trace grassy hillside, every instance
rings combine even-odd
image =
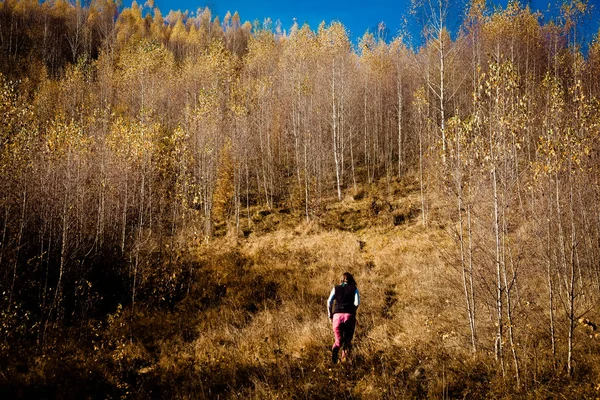
[[[538,381],[531,381],[518,390],[505,384],[494,362],[491,348],[474,358],[469,352],[469,337],[457,272],[450,257],[454,244],[442,216],[432,207],[433,223],[423,228],[418,207],[420,200],[416,185],[409,181],[393,185],[391,193],[375,186],[339,202],[328,203],[315,221],[308,222],[286,209],[256,210],[243,221],[245,236],[224,232],[212,242],[192,246],[142,284],[137,305],[119,306],[107,316],[62,329],[43,350],[31,348],[11,357],[2,376],[2,392],[14,398],[328,398],[498,398],[503,397],[552,398],[559,393],[568,398],[596,396],[598,372],[592,358],[599,347],[591,342],[588,354],[592,357],[582,375],[569,382],[548,373],[549,367],[540,356]],[[361,291],[362,304],[359,310],[354,356],[351,362],[332,365],[329,352],[333,338],[324,302],[343,271],[353,272]]]

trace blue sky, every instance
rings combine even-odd
[[[228,11],[233,12],[237,10],[243,22],[258,20],[262,22],[268,16],[273,22],[281,20],[282,28],[288,30],[295,18],[300,26],[306,21],[315,31],[322,20],[329,23],[335,20],[343,23],[350,32],[351,37],[355,38],[363,35],[367,29],[373,30],[377,28],[378,23],[383,21],[389,29],[393,37],[400,27],[402,16],[408,13],[410,5],[410,0],[387,1],[375,0],[366,1],[348,0],[343,1],[339,0],[270,1],[264,0],[213,0],[203,1],[179,0],[174,1],[162,0],[155,0],[155,5],[159,7],[164,16],[169,10],[174,9],[186,10],[194,12],[200,7],[209,6],[213,13],[222,17]]]
[[[341,21],[349,31],[351,39],[355,41],[359,38],[368,30],[374,32],[381,21],[388,27],[387,39],[393,38],[403,26],[403,19],[407,18],[409,30],[413,36],[419,36],[420,28],[417,21],[409,13],[411,0],[306,0],[302,1],[232,0],[155,0],[155,5],[161,10],[162,14],[166,16],[170,10],[177,10],[194,12],[208,5],[214,15],[218,15],[222,18],[228,11],[233,12],[238,11],[242,21],[262,21],[269,16],[273,22],[280,21],[283,29],[288,30],[295,18],[301,26],[306,21],[315,31],[322,20],[328,23],[335,21]],[[545,12],[545,18],[550,18],[549,10],[557,10],[560,0],[521,0],[533,9]],[[600,0],[589,0],[589,4],[594,7],[594,13],[588,22],[587,35],[589,37],[597,32],[600,25]],[[487,0],[491,4],[506,5],[507,0]],[[450,29],[455,33],[459,29],[456,22]],[[141,4],[144,0],[137,0]],[[461,4],[462,0],[456,1]]]

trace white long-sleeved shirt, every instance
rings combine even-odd
[[[328,317],[331,319],[333,315],[332,311],[333,303],[335,296],[335,287],[334,287],[331,292],[327,302]],[[354,300],[354,306],[357,307],[360,305],[360,295],[358,289],[358,288],[355,289]]]

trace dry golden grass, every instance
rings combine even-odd
[[[393,210],[409,215],[413,199],[381,200],[366,197],[358,201],[348,198],[341,203],[331,205],[316,222],[305,223],[300,218],[296,226],[253,235],[233,244],[229,238],[219,239],[196,254],[202,258],[218,284],[230,285],[222,303],[203,311],[196,338],[187,345],[171,346],[170,341],[161,345],[171,349],[161,352],[160,369],[178,374],[174,366],[193,359],[195,374],[219,373],[229,384],[219,390],[227,396],[257,398],[320,397],[346,397],[377,398],[425,394],[427,390],[418,379],[411,377],[427,357],[405,356],[410,349],[427,343],[442,348],[441,342],[450,343],[454,334],[439,316],[444,310],[450,292],[431,289],[440,286],[440,275],[446,268],[440,249],[449,245],[447,236],[440,230],[422,228],[414,215],[399,226],[393,224]],[[330,323],[326,316],[325,299],[343,271],[352,271],[359,285],[363,303],[360,307],[352,365],[333,366],[329,360],[332,337]],[[330,227],[343,215],[347,219],[348,213],[363,214],[364,228],[345,230]],[[388,209],[373,216],[371,206],[379,200]],[[213,375],[206,385],[220,386]],[[215,393],[203,390],[201,398]],[[263,292],[267,285],[272,293]]]

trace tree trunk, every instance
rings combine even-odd
[[[403,169],[403,136],[402,134],[403,110],[402,81],[400,72],[398,72],[397,81],[397,90],[398,112],[397,118],[398,132],[398,177],[401,178]]]
[[[340,170],[338,150],[338,128],[338,113],[336,101],[335,78],[335,62],[334,60],[332,70],[332,83],[331,87],[332,91],[332,118],[333,140],[333,152],[335,165],[336,175],[336,185],[337,191],[338,201],[342,200],[340,181]]]
[[[493,189],[494,219],[493,223],[495,243],[495,258],[496,280],[496,302],[497,324],[497,332],[495,352],[496,361],[500,362],[503,376],[505,376],[505,369],[503,357],[503,300],[502,302],[503,291],[501,273],[502,267],[500,243],[499,214],[499,205],[497,185],[496,168],[492,166],[491,176]]]
[[[20,249],[22,244],[23,234],[25,222],[26,206],[27,196],[27,190],[25,186],[22,193],[21,212],[19,226],[19,230],[17,236],[17,243],[15,255],[15,259],[13,265],[13,272],[11,285],[9,293],[8,302],[8,309],[11,310],[12,302],[14,295],[15,286],[17,278],[17,270],[20,252]]]

